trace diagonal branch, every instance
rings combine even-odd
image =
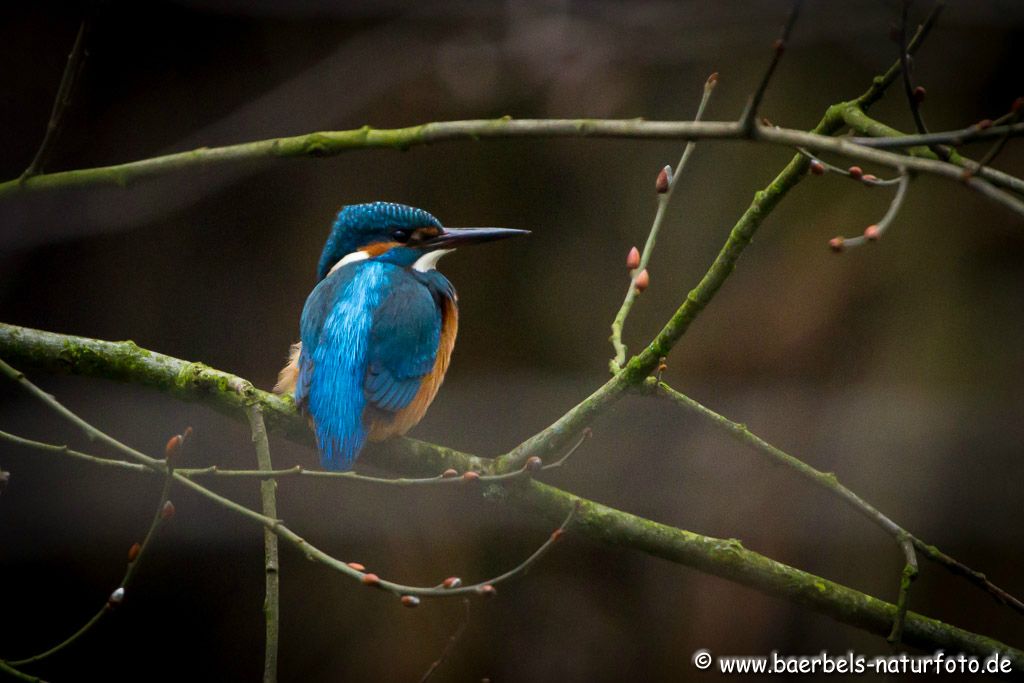
[[[806,607],[882,637],[888,636],[898,613],[897,606],[773,560],[742,547],[738,541],[713,538],[667,526],[587,500],[531,479],[510,486],[488,485],[487,501],[506,501],[556,521],[577,510],[570,530],[608,544],[634,549],[709,573]],[[134,344],[93,341],[83,347],[83,339],[0,324],[0,357],[45,370],[114,378],[164,390],[179,399],[200,401],[238,420],[243,419],[235,386],[249,385],[245,380],[204,366],[204,381],[187,372],[179,383],[179,372],[197,365],[137,348]],[[1005,653],[1017,671],[1024,671],[1024,653],[998,641],[907,611],[901,642],[925,649],[938,649],[987,656],[994,652]],[[376,465],[405,474],[435,472],[446,467],[487,469],[485,459],[410,439],[395,439],[364,455]],[[251,389],[247,399],[261,404],[270,429],[299,443],[313,445],[304,422],[291,404],[271,394]],[[230,510],[275,529],[279,536],[308,552],[317,550],[282,524],[209,491],[176,473],[176,480]]]
[[[892,536],[906,556],[907,566],[913,566],[916,572],[915,548],[929,559],[945,567],[954,573],[967,575],[974,583],[985,590],[1000,603],[1008,606],[1020,614],[1024,614],[1024,603],[989,581],[983,574],[974,571],[957,562],[934,547],[924,543],[839,482],[835,474],[822,472],[767,442],[751,432],[746,426],[728,419],[664,383],[648,383],[644,387],[644,391],[666,398],[687,411],[700,417],[775,462],[793,470],[810,482],[830,492]]]

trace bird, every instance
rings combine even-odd
[[[351,470],[366,443],[404,434],[421,420],[436,395],[448,368],[458,328],[457,294],[452,284],[435,269],[440,258],[461,246],[528,234],[526,230],[503,228],[449,228],[425,210],[401,204],[381,201],[344,206],[336,216],[319,259],[316,285],[305,302],[300,321],[300,341],[292,345],[286,366],[280,371],[274,392],[292,395],[299,410],[306,416],[314,430],[323,468],[338,471]]]

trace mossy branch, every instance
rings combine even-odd
[[[609,544],[631,548],[751,587],[766,594],[805,606],[853,626],[883,636],[888,635],[897,613],[897,606],[776,561],[744,548],[739,541],[713,538],[664,525],[574,495],[532,479],[516,480],[512,485],[486,484],[489,500],[507,501],[556,521],[577,510],[569,530]],[[290,402],[254,388],[244,379],[217,370],[142,349],[129,342],[105,342],[0,324],[0,358],[25,368],[114,379],[159,389],[178,399],[199,401],[240,421],[247,415],[239,404],[238,387],[248,387],[246,398],[262,409],[270,430],[298,442],[311,445],[305,422]],[[489,460],[411,439],[395,439],[367,452],[365,457],[372,463],[409,476],[437,472],[445,468],[488,470]],[[902,636],[903,642],[926,649],[956,651],[983,657],[998,651],[1012,661],[1016,671],[1024,671],[1024,653],[1001,642],[907,611]],[[284,529],[288,540],[295,534],[271,521],[228,500],[212,500],[280,532]],[[196,486],[182,476],[176,480],[187,487]],[[147,467],[145,471],[161,474],[160,468]],[[199,374],[189,369],[204,368]]]

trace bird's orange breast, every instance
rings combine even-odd
[[[439,345],[434,364],[430,372],[422,378],[419,389],[413,399],[407,407],[399,411],[390,419],[377,419],[370,426],[368,437],[370,441],[379,441],[397,435],[403,435],[421,420],[438,392],[448,368],[458,329],[458,312],[456,302],[445,298],[442,308],[442,324]]]

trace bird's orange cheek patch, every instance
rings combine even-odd
[[[378,256],[385,253],[395,247],[401,246],[400,242],[381,242],[379,243],[374,243],[360,248],[360,251],[367,253],[370,258]]]

